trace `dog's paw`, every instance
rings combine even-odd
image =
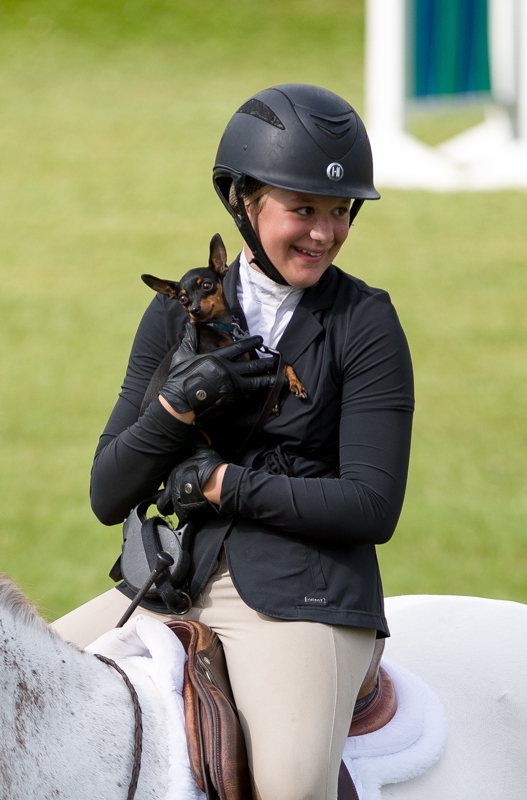
[[[285,372],[286,378],[288,382],[290,390],[295,396],[301,399],[307,399],[307,392],[305,388],[299,380],[291,366],[285,366]]]

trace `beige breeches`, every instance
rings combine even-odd
[[[281,621],[256,612],[241,600],[230,578],[224,555],[216,570],[186,618],[204,622],[216,631],[223,644],[232,686],[246,740],[250,766],[257,789],[255,793],[261,800],[337,800],[337,783],[340,761],[357,694],[372,657],[376,633],[371,630],[304,621]],[[115,588],[106,593],[56,621],[52,627],[66,639],[84,646],[114,626],[130,602]],[[168,616],[152,614],[165,622]],[[138,608],[137,613],[150,613]]]

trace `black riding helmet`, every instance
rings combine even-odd
[[[269,184],[274,187],[313,194],[354,199],[350,214],[350,226],[364,201],[381,197],[373,185],[373,170],[371,148],[364,125],[358,114],[343,98],[323,88],[304,84],[285,84],[259,92],[242,105],[230,120],[220,142],[213,171],[214,186],[222,201],[233,217],[242,235],[254,254],[254,261],[268,277],[283,285],[288,284],[267,256],[248,218],[244,202],[247,185]]]

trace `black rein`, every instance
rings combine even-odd
[[[127,797],[127,800],[133,800],[136,792],[141,765],[143,728],[142,721],[142,713],[137,693],[133,685],[127,675],[114,661],[99,654],[93,654],[102,662],[112,667],[119,673],[129,690],[132,698],[134,709],[135,728],[134,735],[134,760],[131,779]]]

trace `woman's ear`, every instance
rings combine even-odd
[[[226,250],[221,235],[217,233],[211,238],[210,246],[209,267],[222,279],[223,279],[228,270]]]
[[[177,299],[179,295],[181,286],[179,282],[161,279],[149,274],[142,274],[140,279],[155,291],[166,295],[172,299]]]

